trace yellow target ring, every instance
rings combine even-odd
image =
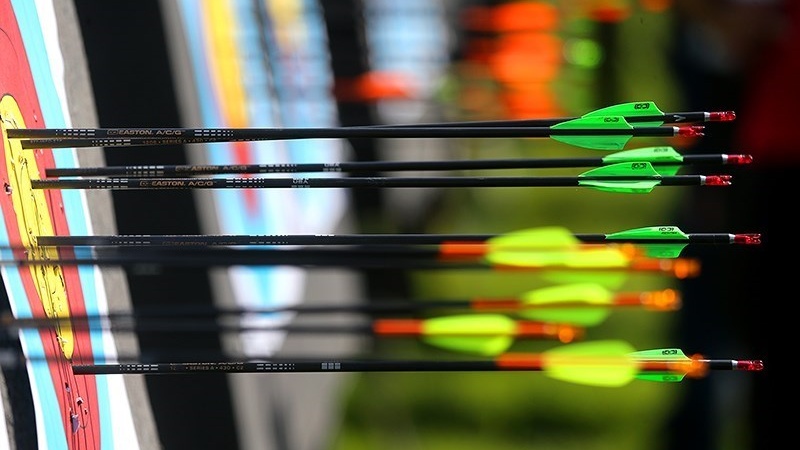
[[[11,198],[20,232],[21,245],[26,249],[26,255],[29,260],[45,260],[58,259],[58,251],[52,247],[38,247],[37,236],[54,236],[54,229],[44,191],[32,189],[31,180],[41,178],[33,150],[23,150],[18,140],[8,140],[6,129],[13,128],[25,128],[24,119],[15,99],[9,95],[5,95],[0,101],[0,113],[5,152],[5,160],[8,173],[8,184],[4,189]],[[61,349],[66,359],[71,359],[74,351],[74,338],[71,324],[67,291],[62,269],[59,265],[37,264],[28,266],[40,300],[48,318],[59,319],[56,323],[56,332]]]

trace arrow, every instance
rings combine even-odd
[[[736,113],[732,111],[723,111],[711,112],[703,111],[666,113],[661,111],[652,100],[643,102],[628,102],[610,106],[593,111],[578,117],[547,118],[539,119],[494,120],[433,123],[398,125],[391,125],[397,127],[439,127],[443,126],[462,127],[533,127],[550,126],[582,118],[612,116],[622,117],[633,126],[659,126],[664,124],[681,123],[714,122],[728,122],[736,120]],[[387,125],[376,125],[381,128]]]
[[[415,270],[452,270],[489,269],[509,271],[587,271],[616,272],[625,271],[670,273],[680,278],[693,277],[699,273],[699,260],[688,258],[661,259],[631,256],[624,248],[608,247],[551,251],[518,251],[514,250],[493,252],[483,257],[465,256],[443,261],[436,249],[421,248],[377,246],[373,247],[317,249],[313,248],[281,249],[211,247],[196,248],[184,247],[141,247],[137,248],[95,247],[93,256],[83,257],[53,258],[49,255],[27,254],[23,256],[0,260],[0,265],[42,266],[65,265],[128,266],[152,265],[194,267],[263,266],[335,267],[359,269],[368,268],[377,269],[384,268]]]
[[[665,113],[653,101],[642,101],[617,104],[592,111],[581,116],[512,120],[500,120],[444,122],[406,124],[386,124],[357,127],[339,127],[345,130],[367,128],[390,129],[407,128],[527,128],[552,127],[566,122],[579,123],[579,119],[598,119],[608,124],[607,117],[618,117],[635,127],[657,127],[664,124],[708,122],[727,122],[736,120],[736,113],[732,111],[722,111],[712,112],[704,111]],[[53,139],[79,139],[151,137],[168,139],[174,136],[185,137],[185,134],[196,134],[194,133],[175,133],[176,131],[197,130],[201,129],[171,128],[167,129],[149,128],[124,128],[94,129],[77,128],[73,129],[17,129],[9,133],[8,137],[14,139],[20,138]],[[587,121],[583,123],[592,124],[594,121]],[[155,130],[162,130],[161,135]],[[235,128],[223,130],[240,130]]]
[[[340,360],[336,359],[302,360],[278,359],[271,361],[191,362],[143,364],[76,364],[71,367],[75,375],[146,374],[153,375],[214,373],[311,373],[334,372],[482,372],[523,371],[541,372],[554,379],[579,384],[602,387],[621,387],[637,379],[665,382],[680,382],[686,377],[695,378],[704,377],[714,370],[729,370],[754,372],[763,370],[764,366],[762,360],[707,359],[699,355],[688,357],[680,349],[668,348],[636,352],[626,341],[609,340],[567,344],[541,353],[511,353],[487,360],[465,361],[409,360]]]
[[[646,256],[663,258],[679,256],[686,246],[691,244],[728,245],[757,245],[761,243],[761,233],[686,233],[676,226],[655,226],[636,228],[608,234],[593,234],[573,233],[564,227],[553,226],[525,229],[503,234],[368,234],[284,235],[101,235],[35,236],[36,245],[41,247],[54,246],[58,247],[77,246],[164,247],[247,246],[320,246],[379,245],[383,246],[408,245],[438,245],[440,256],[447,259],[461,255],[481,256],[498,251],[538,251],[576,249],[582,245],[632,243],[643,249]]]
[[[513,314],[526,320],[582,326],[593,326],[603,322],[613,309],[639,307],[652,311],[674,311],[680,308],[681,296],[673,289],[637,292],[614,292],[596,283],[575,283],[540,288],[526,292],[516,297],[486,298],[477,298],[466,300],[369,301],[356,304],[337,302],[292,305],[269,308],[234,308],[222,309],[210,307],[205,308],[193,306],[161,306],[151,309],[141,308],[128,312],[112,312],[101,315],[72,315],[68,318],[74,321],[98,322],[105,321],[127,323],[138,323],[143,320],[162,319],[218,319],[229,316],[262,315],[290,312],[309,314],[354,313],[371,315],[465,310],[477,313],[500,313]],[[7,313],[0,315],[0,326],[10,330],[37,327],[54,327],[66,319],[43,317],[20,318]]]
[[[682,155],[670,146],[658,146],[621,151],[602,157],[570,158],[538,158],[426,161],[376,161],[317,163],[292,163],[237,165],[147,165],[59,168],[48,168],[44,170],[47,177],[92,176],[153,177],[175,177],[203,175],[236,174],[295,173],[343,173],[409,171],[481,170],[585,167],[594,167],[626,162],[649,162],[660,175],[675,175],[682,166],[697,164],[720,165],[744,165],[752,163],[754,157],[743,154],[696,154]]]
[[[22,149],[58,148],[119,147],[253,141],[309,139],[383,138],[549,138],[575,146],[601,150],[622,150],[632,137],[703,137],[704,126],[633,127],[621,116],[600,116],[581,118],[546,127],[421,127],[406,126],[315,128],[107,128],[85,129],[59,128],[51,129],[7,129],[8,139],[21,139],[20,144]]]
[[[291,178],[143,178],[72,179],[31,179],[32,189],[174,190],[181,189],[318,188],[404,188],[501,187],[587,187],[606,192],[643,194],[651,192],[656,186],[730,186],[731,175],[684,175],[662,176],[647,162],[619,163],[593,169],[575,177],[401,177]]]
[[[133,320],[129,317],[103,318],[98,321],[52,320],[28,323],[38,328],[57,328],[63,324],[69,324],[77,331],[105,330],[116,332],[155,333],[279,331],[297,334],[363,334],[381,338],[414,337],[429,345],[452,351],[477,354],[488,356],[501,354],[509,349],[516,339],[535,339],[558,340],[566,343],[584,337],[583,328],[573,325],[527,320],[514,320],[504,314],[478,314],[453,315],[422,319],[400,318],[390,318],[376,319],[364,324],[340,324],[336,325],[306,324],[276,324],[268,325],[219,322],[214,320],[180,319],[174,317],[164,320]],[[19,329],[20,321],[13,328]],[[247,316],[241,320],[247,321]]]

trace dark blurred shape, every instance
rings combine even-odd
[[[159,4],[154,0],[132,3],[98,2],[75,2],[90,70],[100,126],[108,127],[128,125],[178,127],[180,122]],[[146,383],[163,448],[239,448],[228,384],[224,374],[190,380],[147,378]],[[116,219],[119,233],[200,233],[197,214],[191,194],[177,192],[154,195],[128,192],[113,194]],[[134,309],[172,301],[187,304],[212,305],[210,282],[205,269],[176,269],[150,271],[126,270]],[[141,352],[168,351],[178,355],[195,350],[222,351],[220,336],[189,333],[172,337],[139,336]],[[106,151],[106,161],[108,165],[143,164],[186,164],[185,150],[179,147],[157,148],[142,147],[133,151]],[[120,55],[137,55],[137,58],[121,58]]]
[[[673,62],[688,107],[731,109],[738,113],[735,121],[718,125],[710,124],[705,137],[688,151],[694,152],[717,151],[743,152],[753,155],[753,163],[733,169],[734,185],[722,196],[700,192],[685,200],[679,214],[680,222],[697,229],[719,228],[762,233],[764,242],[759,248],[726,257],[714,251],[703,252],[704,276],[685,281],[682,290],[686,298],[678,338],[682,346],[715,354],[739,353],[764,360],[765,372],[748,380],[704,380],[690,386],[682,406],[668,426],[671,449],[725,449],[724,432],[736,431],[737,448],[758,449],[769,448],[772,403],[767,389],[767,372],[770,368],[767,339],[768,329],[786,329],[776,313],[782,307],[770,302],[791,289],[788,282],[792,278],[778,260],[777,249],[789,244],[787,207],[777,200],[797,191],[792,184],[800,159],[795,136],[796,105],[800,94],[800,2],[715,0],[702,2],[685,0],[674,2],[678,20]]]
[[[341,126],[354,126],[377,125],[376,114],[373,102],[352,102],[345,98],[345,94],[364,94],[363,89],[365,84],[374,84],[375,79],[370,77],[371,70],[367,56],[367,45],[364,39],[364,4],[358,0],[320,0],[328,31],[332,73],[336,80],[360,80],[361,86],[351,85],[352,90],[363,92],[337,92],[337,106]],[[355,189],[350,192],[353,213],[358,224],[359,232],[375,232],[385,226],[382,210],[385,203],[385,195],[380,189],[364,190]],[[371,298],[404,295],[408,294],[407,275],[385,270],[368,269],[364,271],[367,296]],[[349,138],[349,143],[352,149],[354,161],[375,161],[381,159],[378,151],[380,139],[370,138]],[[379,176],[379,172],[366,172],[362,176]],[[336,88],[343,89],[340,83]]]

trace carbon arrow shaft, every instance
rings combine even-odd
[[[658,181],[659,186],[685,186],[724,185],[729,184],[730,175],[676,175],[672,176],[622,176],[592,177],[588,176],[574,177],[396,177],[367,177],[315,178],[300,177],[288,178],[262,178],[258,177],[242,178],[121,178],[95,179],[31,179],[32,189],[71,189],[146,190],[203,189],[293,188],[437,188],[466,187],[575,187],[586,181],[620,182],[631,181]]]
[[[171,374],[224,373],[350,372],[447,372],[526,371],[543,371],[549,369],[548,364],[543,356],[536,354],[512,354],[489,360],[465,361],[385,360],[363,361],[328,359],[314,361],[308,360],[281,360],[258,362],[189,362],[142,364],[72,365],[73,373],[77,375],[140,374],[166,375]],[[733,370],[756,371],[763,370],[763,362],[756,360],[710,360],[697,360],[711,370]],[[660,372],[671,370],[669,361],[646,361],[639,364],[639,372]],[[586,370],[591,370],[593,364],[603,364],[603,357],[596,357],[593,361],[587,362]]]
[[[501,369],[494,361],[341,361],[332,359],[317,361],[262,362],[228,362],[173,363],[139,364],[72,365],[73,373],[77,375],[126,374],[187,374],[210,373],[279,373],[336,372],[382,372],[387,371],[398,372],[435,371],[496,371]]]
[[[111,248],[97,248],[93,257],[84,257],[49,259],[41,258],[17,258],[0,260],[0,265],[36,266],[75,265],[118,266],[145,266],[154,265],[178,267],[280,266],[294,266],[310,268],[332,267],[358,269],[452,270],[471,270],[538,271],[641,272],[657,272],[670,274],[682,278],[696,276],[699,271],[699,262],[693,259],[680,258],[670,259],[636,258],[630,260],[623,266],[578,266],[566,264],[518,265],[490,264],[484,261],[442,261],[437,256],[412,252],[387,254],[383,252],[332,252],[320,249],[302,249],[303,251],[284,251],[272,249],[243,249],[207,247],[202,249],[138,248],[134,251]]]
[[[172,247],[233,246],[332,245],[439,245],[447,243],[469,243],[480,244],[503,234],[341,234],[337,235],[93,235],[37,236],[36,241],[39,246],[155,246]],[[738,243],[746,237],[757,238],[756,234],[704,233],[688,233],[688,240],[680,238],[669,239],[659,238],[646,239],[638,238],[608,240],[606,234],[591,234],[575,233],[573,237],[588,244],[625,243],[654,244],[731,244]]]
[[[415,315],[424,312],[457,310],[488,313],[516,313],[540,310],[619,308],[644,307],[648,309],[676,309],[680,300],[678,293],[670,288],[658,291],[626,292],[614,292],[612,302],[599,305],[590,301],[575,299],[566,299],[555,302],[541,303],[532,303],[516,297],[486,297],[461,300],[456,299],[442,300],[396,300],[384,299],[360,302],[360,303],[332,301],[326,303],[302,304],[271,307],[231,308],[222,309],[211,306],[189,305],[162,305],[150,308],[139,308],[129,311],[111,311],[104,314],[70,315],[69,318],[16,317],[9,313],[0,314],[0,328],[17,329],[21,328],[55,326],[60,320],[83,321],[135,321],[155,319],[216,319],[226,317],[272,314],[290,312],[306,314],[317,314],[346,313],[368,315],[381,315],[392,314]]]
[[[472,170],[597,167],[606,164],[603,157],[588,158],[521,158],[499,159],[430,161],[380,161],[317,163],[292,163],[236,165],[143,165],[65,168],[46,168],[45,172],[47,177],[90,176],[154,177],[180,177],[193,175],[241,174],[296,173],[317,173],[321,172],[344,173],[404,171],[439,171]],[[682,155],[683,162],[670,162],[651,161],[654,166],[667,166],[701,164],[723,165],[735,160],[740,161],[749,155],[706,154]]]
[[[203,246],[249,246],[272,245],[436,245],[449,241],[481,242],[498,235],[488,234],[459,234],[445,235],[423,234],[343,234],[339,235],[106,235],[80,236],[76,235],[54,236],[37,236],[38,246],[164,246],[168,247]]]
[[[56,129],[7,129],[7,136],[11,139],[23,139],[20,143],[24,149],[51,148],[118,147],[153,145],[173,145],[224,142],[276,140],[371,138],[547,138],[557,136],[624,136],[647,137],[672,137],[682,135],[701,135],[703,126],[677,127],[673,126],[659,127],[645,127],[625,129],[595,128],[506,127],[415,127],[411,126],[395,127],[381,127],[296,128],[107,128],[85,129],[60,128]]]

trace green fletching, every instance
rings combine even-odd
[[[673,259],[679,257],[687,244],[641,244],[637,246],[644,251],[644,255],[651,258]]]
[[[579,175],[579,178],[596,177],[648,177],[661,177],[659,173],[649,162],[637,161],[633,162],[625,162],[612,164],[595,168],[587,171]]]
[[[649,372],[637,374],[635,378],[646,381],[659,382],[681,382],[685,378],[685,374],[675,373],[664,373]]]
[[[626,230],[618,232],[612,233],[606,235],[606,240],[617,240],[656,239],[682,240],[689,241],[689,236],[676,226],[652,226],[650,227],[644,227]]]
[[[657,178],[661,176],[649,162],[624,162],[596,168],[585,172],[579,175],[579,186],[591,187],[603,191],[622,193],[649,193],[661,182]],[[593,177],[633,177],[652,177],[657,179],[635,181],[625,180],[585,180],[582,178]]]
[[[542,249],[556,249],[576,247],[581,243],[568,228],[554,226],[526,229],[504,234],[487,240],[491,252],[498,251],[529,250]]]
[[[601,191],[619,193],[646,194],[650,192],[661,183],[657,180],[651,181],[604,181],[582,180],[578,182],[579,186],[590,187]]]
[[[684,158],[671,147],[665,146],[658,146],[629,150],[615,153],[602,158],[604,164],[632,163],[641,162],[648,162],[652,164],[659,164],[653,168],[660,176],[673,176],[677,174],[681,167]],[[666,165],[666,163],[676,163],[673,165]]]
[[[610,313],[608,306],[613,300],[613,294],[607,289],[597,283],[576,283],[545,288],[529,292],[521,296],[523,302],[530,305],[548,305],[548,308],[531,308],[520,311],[519,316],[531,320],[538,320],[547,322],[568,323],[584,326],[594,326],[604,321]],[[551,305],[562,302],[583,302],[590,306],[555,308]]]
[[[646,350],[631,352],[630,356],[638,360],[657,360],[661,361],[670,360],[689,360],[689,358],[685,355],[681,349],[675,348],[665,348],[659,349]]]
[[[472,314],[456,316],[446,316],[428,319],[423,324],[423,336],[421,340],[427,344],[451,351],[489,356],[494,356],[504,353],[513,344],[516,325],[513,319],[503,315],[487,314]]]
[[[645,350],[630,353],[631,357],[638,361],[650,360],[661,361],[667,360],[672,361],[691,361],[681,349],[673,348],[666,348],[662,349]],[[686,374],[666,371],[664,372],[644,372],[637,375],[635,378],[647,381],[660,382],[681,382],[684,378]]]
[[[613,233],[606,235],[607,240],[667,239],[672,240],[685,240],[687,244],[647,244],[639,245],[645,252],[648,257],[657,258],[678,258],[688,243],[690,237],[675,226],[655,226],[653,227],[644,227]]]
[[[627,384],[635,378],[638,372],[638,366],[634,359],[629,356],[633,349],[626,341],[610,340],[570,344],[545,352],[543,356],[544,370],[548,376],[563,381],[593,386],[612,387],[619,387]]]
[[[673,162],[677,164],[682,163],[684,159],[682,155],[677,152],[673,147],[665,146],[657,146],[627,150],[611,154],[602,158],[604,164],[611,164],[625,162],[637,162],[666,163]]]
[[[610,116],[621,116],[625,117],[644,116],[656,116],[665,114],[651,100],[644,102],[632,102],[614,105],[596,110],[586,114],[581,117]],[[655,127],[660,126],[665,122],[662,120],[646,122],[636,122],[634,126],[643,127]]]
[[[616,116],[605,115],[599,116],[584,117],[561,122],[550,127],[552,129],[587,129],[598,130],[596,129],[627,131],[633,130],[633,127],[621,116]]]
[[[655,167],[660,176],[673,176],[677,175],[678,171],[680,170],[681,166],[667,165],[660,165]]]
[[[551,138],[557,141],[584,148],[600,150],[619,150],[623,149],[632,136],[632,133],[624,133],[634,128],[622,117],[618,116],[601,116],[593,117],[584,117],[559,123],[550,127],[552,129],[599,129],[606,130],[611,129],[620,131],[620,135],[600,136],[578,136],[552,135]]]

